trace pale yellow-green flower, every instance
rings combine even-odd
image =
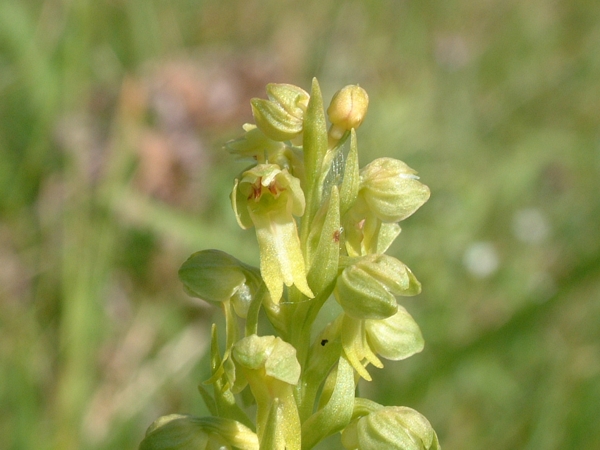
[[[314,296],[306,280],[306,269],[294,216],[303,216],[305,205],[304,195],[300,185],[300,181],[287,171],[274,164],[260,164],[243,173],[240,180],[236,180],[231,198],[238,222],[242,228],[255,227],[260,251],[260,270],[273,302],[278,303],[283,295],[283,285],[289,286],[294,285],[305,295],[311,298]]]

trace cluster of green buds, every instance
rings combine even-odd
[[[359,85],[346,86],[334,95],[326,115],[318,82],[313,80],[311,92],[286,84],[267,85],[268,99],[251,100],[255,124],[245,124],[243,137],[227,144],[228,151],[252,163],[236,178],[230,198],[238,223],[244,229],[254,228],[260,251],[260,267],[250,266],[219,250],[206,250],[193,254],[178,272],[188,294],[222,307],[225,317],[225,349],[220,348],[215,324],[212,330],[211,361],[212,376],[198,388],[213,417],[174,415],[159,418],[148,430],[139,450],[259,449],[264,450],[309,450],[331,434],[340,433],[342,444],[347,450],[403,449],[408,450],[434,450],[440,448],[436,434],[427,419],[408,407],[384,406],[356,396],[359,379],[371,380],[368,366],[383,367],[381,359],[402,360],[423,349],[423,339],[419,328],[409,313],[397,302],[397,297],[418,295],[421,285],[406,265],[385,253],[400,231],[399,222],[413,214],[429,197],[429,189],[420,183],[415,171],[399,160],[382,157],[359,169],[356,130],[364,120],[368,105],[368,95]],[[318,314],[328,300],[338,303],[339,316],[321,330],[312,330]]]

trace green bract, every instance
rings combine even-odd
[[[357,132],[368,110],[368,93],[356,84],[344,87],[334,95],[326,114],[319,85],[315,78],[309,94],[301,88],[286,84],[267,85],[268,99],[251,100],[255,123],[243,125],[244,136],[225,145],[228,151],[252,164],[241,172],[233,184],[231,203],[241,229],[255,228],[261,268],[252,267],[219,250],[205,250],[193,254],[180,268],[179,276],[187,293],[220,306],[225,316],[224,340],[218,338],[224,332],[212,326],[210,354],[210,378],[198,388],[212,416],[206,418],[178,415],[165,416],[151,425],[139,450],[201,450],[205,449],[280,450],[309,450],[331,435],[339,433],[346,449],[367,450],[392,449],[415,450],[439,450],[437,436],[425,418],[411,408],[383,406],[355,396],[360,379],[370,381],[369,366],[384,367],[381,359],[401,360],[423,350],[422,331],[397,299],[420,293],[421,285],[406,264],[385,253],[401,231],[398,222],[412,215],[429,197],[429,190],[405,163],[391,158],[380,158],[360,169]],[[312,330],[324,303],[337,300],[341,308],[337,317],[320,330]]]

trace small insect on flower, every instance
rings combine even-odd
[[[321,339],[321,345],[324,346],[328,343],[328,340],[327,339],[323,339],[322,341]]]

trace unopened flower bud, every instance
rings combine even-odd
[[[346,131],[358,128],[361,124],[367,112],[369,99],[365,90],[357,85],[348,85],[335,93],[327,110],[328,117],[332,127],[329,133],[331,138],[339,140]]]
[[[428,200],[430,193],[429,188],[418,181],[415,171],[400,160],[385,157],[376,159],[360,170],[361,185],[359,193],[368,205],[370,210],[383,222],[397,222],[403,220],[411,215]]]

